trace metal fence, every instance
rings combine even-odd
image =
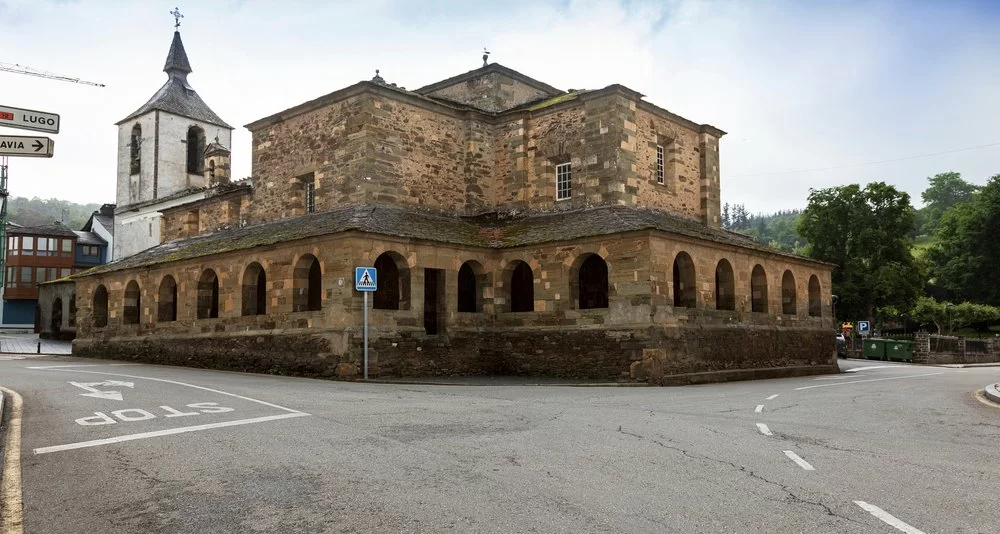
[[[930,353],[961,353],[960,338],[950,336],[930,335]]]

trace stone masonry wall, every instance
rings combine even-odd
[[[447,87],[441,88],[428,95],[472,106],[490,112],[497,112],[504,111],[522,104],[538,100],[548,96],[545,92],[530,86],[498,72],[491,72],[470,80],[463,81]]]
[[[635,170],[637,186],[636,204],[669,210],[674,213],[693,219],[700,219],[701,210],[700,199],[700,149],[697,131],[641,109],[636,112]],[[662,146],[664,151],[664,184],[657,183],[657,145]]]
[[[361,359],[362,296],[353,290],[353,266],[371,265],[382,252],[391,252],[404,272],[401,309],[370,311],[370,335],[373,375],[394,376],[501,373],[664,382],[664,377],[690,373],[734,372],[738,369],[789,366],[806,369],[795,372],[826,372],[832,370],[833,340],[829,334],[829,272],[817,265],[784,258],[754,258],[745,250],[678,241],[664,236],[637,233],[511,250],[485,250],[350,233],[323,237],[137,270],[107,273],[78,279],[78,353],[145,361],[317,376],[357,376]],[[763,314],[712,309],[715,261],[726,256],[739,274],[756,261],[764,265],[770,277],[790,268],[802,285],[809,269],[818,269],[822,281],[823,317],[809,317],[802,299],[796,315]],[[664,272],[673,260],[668,251],[683,249],[695,259],[701,292],[698,309],[673,308]],[[593,253],[605,259],[608,269],[608,309],[579,309],[577,279],[581,263]],[[322,277],[322,310],[293,312],[296,265],[312,256],[320,262]],[[516,261],[526,261],[533,269],[534,312],[509,313],[509,275]],[[258,261],[267,275],[267,314],[242,317],[243,288],[248,266]],[[438,269],[444,273],[438,334],[425,333],[425,269]],[[212,269],[219,279],[219,318],[198,319],[196,311],[198,282],[206,269]],[[468,261],[480,280],[476,292],[481,312],[457,312],[458,270]],[[159,320],[159,288],[168,274],[177,282],[177,321]],[[131,279],[140,285],[140,324],[123,324],[124,288]],[[98,329],[93,322],[93,295],[98,283],[109,289],[109,325]],[[737,295],[749,292],[745,278],[737,274]],[[780,302],[780,284],[768,286],[772,302]]]

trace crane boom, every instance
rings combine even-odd
[[[25,65],[15,64],[0,62],[0,71],[10,72],[15,73],[55,80],[88,85],[99,87],[105,87],[105,84],[93,82],[67,76],[60,75],[45,71],[41,71]]]

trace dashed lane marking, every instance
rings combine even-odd
[[[869,370],[889,368],[905,367],[900,365],[874,365],[872,366],[862,366],[846,370],[845,372],[851,372],[849,373],[858,372],[864,370]]]
[[[816,388],[838,386],[868,382],[882,381],[924,377],[934,376],[944,374],[942,371],[937,373],[932,373],[916,375],[910,375],[895,377],[891,377],[874,379],[858,380],[846,382],[841,382],[808,386],[795,388],[796,391]]]
[[[761,405],[757,405],[754,411],[756,412],[754,413],[762,413],[764,406],[763,404],[759,404]]]
[[[772,436],[773,434],[770,430],[766,424],[761,423],[757,423],[756,425],[759,430],[763,435],[768,436]]]
[[[780,395],[778,394],[774,394],[764,399],[767,400],[772,400],[778,397]]]
[[[843,380],[848,378],[852,378],[849,376],[837,376],[833,377],[822,377],[814,378],[814,380]]]
[[[854,501],[854,503],[880,520],[902,532],[909,534],[925,534],[924,532],[898,519],[877,506],[861,501]]]
[[[798,465],[803,469],[809,471],[815,471],[815,468],[795,453],[795,452],[788,450],[783,451],[786,456]]]

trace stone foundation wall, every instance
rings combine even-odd
[[[721,326],[694,324],[679,326],[614,327],[581,329],[506,328],[490,331],[480,328],[453,329],[445,335],[429,336],[416,328],[369,332],[369,375],[376,378],[496,375],[548,377],[669,384],[754,378],[763,373],[770,377],[837,372],[832,336],[824,328],[795,328],[753,325]],[[321,330],[311,329],[149,337],[122,337],[74,341],[74,354],[79,356],[239,371],[353,379],[362,376],[363,339],[360,327],[343,330]]]

